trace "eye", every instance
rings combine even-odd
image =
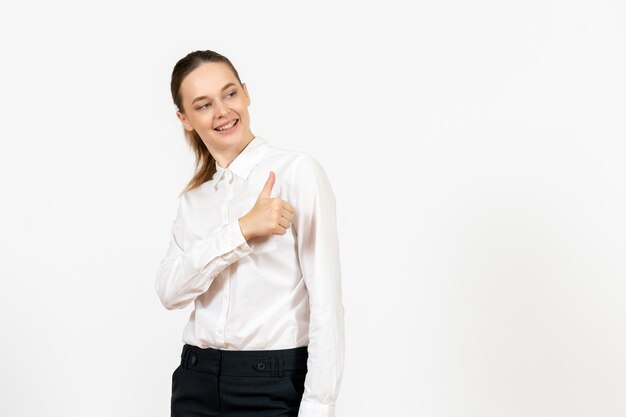
[[[199,107],[198,110],[200,110],[204,108],[206,107],[204,106],[209,106],[212,104],[210,103],[206,103],[206,104]]]
[[[236,92],[234,91],[230,93],[226,96],[232,96],[236,95]]]

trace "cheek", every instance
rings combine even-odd
[[[237,106],[236,110],[239,115],[240,115],[242,119],[247,119],[248,117],[248,110],[246,106],[242,104],[241,106]]]
[[[206,114],[204,114],[197,119],[197,121],[198,125],[204,127],[208,128],[212,128],[213,124],[213,115],[208,113],[210,112],[206,112]]]
[[[235,105],[234,103],[234,107],[238,112],[242,113],[247,112],[248,107],[245,99],[239,99]]]

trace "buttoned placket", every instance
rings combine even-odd
[[[222,221],[222,228],[230,224],[230,202],[233,197],[233,175],[231,169],[225,169],[225,170],[218,186],[218,187],[222,187],[222,192],[224,192],[226,197],[221,205]],[[224,277],[225,281],[222,308],[218,316],[216,332],[219,338],[220,343],[226,348],[227,344],[225,340],[225,321],[226,321],[229,304],[230,284],[230,268],[226,268],[224,271]]]

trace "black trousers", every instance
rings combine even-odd
[[[185,344],[182,350],[180,363],[172,375],[171,417],[297,417],[302,396],[307,369],[308,350],[306,346],[289,349],[274,350],[234,351],[199,347]]]

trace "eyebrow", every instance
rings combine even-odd
[[[199,96],[194,99],[191,104],[193,105],[195,102],[208,98],[207,96]],[[231,82],[227,84],[223,87],[222,87],[221,91],[223,91],[232,86],[236,86],[237,85]]]

